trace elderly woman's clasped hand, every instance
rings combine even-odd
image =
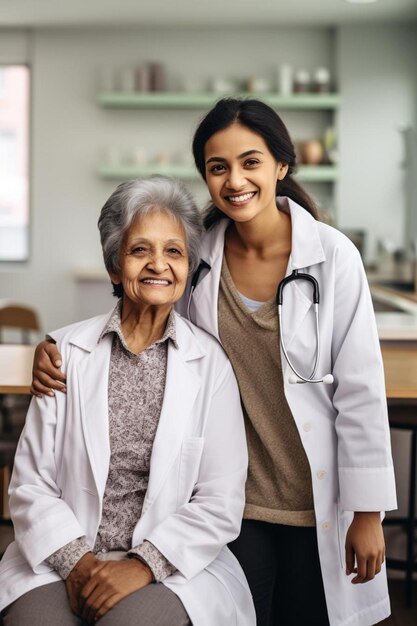
[[[144,563],[136,559],[132,559],[120,561],[100,561],[93,554],[89,553],[81,558],[66,580],[66,585],[70,606],[75,615],[79,615],[90,624],[95,622],[125,597],[151,583],[153,578],[150,568]]]

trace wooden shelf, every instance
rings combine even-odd
[[[98,95],[98,104],[104,108],[129,109],[202,109],[210,108],[218,100],[226,96],[258,99],[277,109],[296,110],[334,110],[339,108],[340,102],[340,95],[336,93],[318,94],[311,93],[305,94],[295,94],[288,96],[282,96],[276,93],[250,93],[246,92],[234,94],[227,94],[203,92],[199,93],[181,92],[104,92]]]
[[[155,164],[141,166],[101,166],[98,170],[98,177],[104,180],[113,180],[118,181],[141,177],[147,177],[153,174],[159,174],[169,176],[187,181],[201,180],[196,169],[192,166],[182,166]],[[318,166],[300,166],[295,177],[301,182],[319,182],[330,183],[338,180],[338,167],[330,165],[322,165]]]

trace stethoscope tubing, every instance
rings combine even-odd
[[[320,355],[320,342],[319,319],[318,303],[314,303],[315,320],[316,330],[316,340],[315,361],[311,375],[307,378],[302,375],[295,367],[290,359],[285,346],[283,338],[282,325],[282,304],[278,304],[278,314],[280,330],[280,344],[286,360],[291,370],[300,381],[306,383],[316,383],[323,382],[323,379],[314,379],[317,371]]]
[[[191,303],[195,287],[192,283],[191,286],[187,304],[187,320],[188,318],[191,322]]]
[[[320,300],[320,294],[319,287],[317,279],[310,275],[305,273],[300,273],[296,268],[290,275],[286,277],[279,283],[277,291],[276,299],[278,305],[282,305],[283,301],[283,295],[284,287],[290,283],[296,280],[304,280],[308,282],[312,285],[313,291],[313,295],[312,297],[313,303],[318,305]]]
[[[290,376],[289,383],[318,383],[333,384],[333,376],[328,374],[320,378],[315,379],[320,359],[320,340],[319,311],[320,291],[317,279],[310,275],[305,273],[300,273],[296,268],[291,274],[283,279],[280,283],[277,290],[276,299],[278,311],[280,338],[280,345],[285,358],[295,378]],[[316,339],[316,345],[313,370],[309,377],[303,376],[297,369],[292,362],[287,351],[283,337],[284,334],[282,317],[283,295],[284,289],[287,285],[296,280],[305,280],[311,284],[313,291],[312,299],[314,308],[315,317]],[[191,321],[191,303],[195,289],[199,282],[202,271],[206,269],[211,270],[210,264],[202,260],[191,280],[190,291],[187,303],[187,317]]]
[[[197,269],[194,273],[191,280],[190,291],[187,303],[187,317],[191,322],[191,315],[190,313],[191,303],[194,291],[199,282],[201,275],[202,271],[206,270],[210,271],[211,267],[205,260],[201,260]]]

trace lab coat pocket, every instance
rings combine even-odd
[[[193,492],[198,476],[201,458],[204,445],[204,438],[198,437],[185,438],[182,445],[180,457],[180,462],[178,478],[177,505],[181,506],[189,502]]]

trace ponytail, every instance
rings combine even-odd
[[[300,184],[292,177],[292,173],[288,172],[284,179],[277,182],[277,197],[286,196],[301,206],[313,216],[317,220],[319,219],[317,206],[313,200]]]

